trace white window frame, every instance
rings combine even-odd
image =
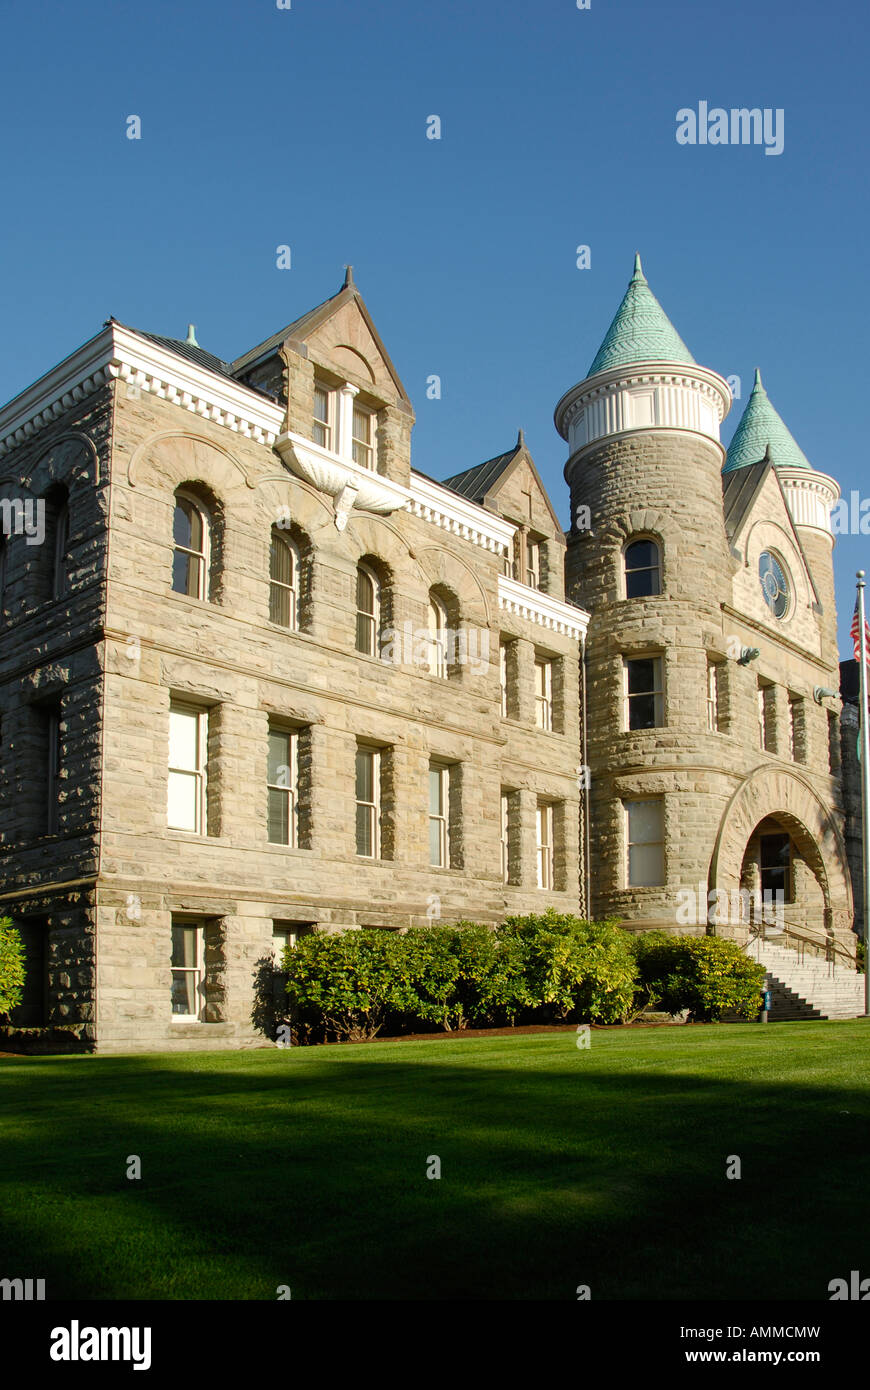
[[[193,769],[168,767],[167,818],[167,828],[192,835],[202,836],[207,833],[207,802],[208,798],[207,777],[208,743],[208,710],[181,702],[173,701],[170,706],[170,725],[173,713],[196,719],[196,765]],[[173,826],[170,822],[171,789],[173,776],[194,779],[194,813],[195,827]]]
[[[500,642],[500,679],[501,713],[502,718],[508,718],[508,644],[504,642]]]
[[[526,582],[528,586],[540,590],[541,570],[541,541],[526,540]]]
[[[638,797],[623,801],[625,840],[625,882],[627,887],[664,887],[666,870],[665,855],[664,802],[663,797]],[[660,881],[655,884],[642,884],[633,880],[631,866],[631,850],[633,846],[645,847],[658,846],[661,852],[661,860]],[[654,803],[660,807],[661,830],[661,839],[651,840],[631,840],[631,808],[636,805]]]
[[[553,732],[553,662],[550,658],[535,656],[535,719],[536,727],[547,732]]]
[[[365,406],[361,405],[354,399],[349,412],[351,437],[351,457],[358,466],[370,471],[376,471],[375,443],[376,413]],[[356,422],[358,416],[363,417],[367,420],[368,428],[368,439],[362,439],[356,432]]]
[[[326,398],[326,420],[321,420],[316,414],[312,413],[312,441],[330,452],[335,452],[336,412],[336,391],[321,381],[315,379],[315,404],[317,393],[323,393]],[[318,438],[318,432],[322,432],[323,436],[322,440]]]
[[[208,587],[211,557],[211,528],[209,516],[200,500],[192,494],[181,489],[174,494],[173,503],[173,530],[172,545],[173,561],[176,554],[181,553],[194,558],[198,565],[197,593],[190,595],[185,592],[182,596],[192,597],[205,602],[208,596]],[[199,516],[202,529],[202,551],[196,551],[175,542],[174,531],[175,510],[180,502],[185,502],[195,510]],[[173,588],[172,592],[182,594]]]
[[[658,541],[652,536],[638,534],[630,537],[626,542],[623,548],[622,559],[622,572],[623,596],[628,600],[628,575],[635,573],[650,572],[656,574],[656,586],[653,594],[632,597],[649,598],[661,596],[663,591],[662,550]],[[638,565],[628,566],[628,552],[634,544],[644,542],[653,546],[656,558],[654,565]]]
[[[450,867],[450,766],[432,760],[429,766],[429,774],[427,782],[429,805],[429,855],[430,867],[446,868]],[[438,780],[438,812],[432,812],[432,780],[434,775]],[[434,824],[438,829],[438,860],[432,860],[432,828]]]
[[[445,636],[448,626],[448,616],[446,606],[438,596],[430,592],[428,601],[427,620],[430,654],[429,673],[439,679],[446,679],[449,674]]]
[[[720,663],[708,659],[707,670],[707,731],[720,732],[719,711],[719,693]]]
[[[648,732],[650,730],[640,729],[632,730],[630,723],[630,701],[634,699],[643,699],[652,694],[654,699],[655,724],[650,727],[657,728],[664,727],[664,661],[661,654],[654,653],[623,655],[623,711],[624,731],[638,733]],[[629,662],[639,662],[650,661],[654,664],[653,691],[629,693]]]
[[[269,567],[270,596],[269,594],[270,621],[288,631],[298,631],[298,599],[300,568],[300,558],[298,549],[295,543],[277,527],[273,527],[270,534]],[[272,571],[273,545],[285,546],[290,555],[292,578],[290,584],[275,578]],[[272,597],[275,590],[289,594],[289,621],[285,624],[272,617]]]
[[[510,793],[502,791],[500,798],[500,830],[502,879],[503,883],[508,884],[510,880],[510,864],[509,843],[510,821]]]
[[[270,738],[274,734],[288,739],[288,763],[280,765],[280,770],[287,766],[287,781],[269,782],[267,769],[267,838],[269,843],[291,848],[298,848],[298,756],[299,750],[298,731],[275,724],[269,727],[268,733]],[[268,806],[273,792],[280,792],[287,806],[288,840],[273,840],[269,835],[269,825]]]
[[[206,925],[204,920],[177,920],[173,919],[171,923],[171,935],[176,930],[191,930],[195,932],[196,954],[194,966],[171,966],[173,984],[177,975],[185,974],[194,974],[196,981],[196,996],[199,1002],[199,1008],[195,1014],[180,1014],[171,1009],[171,1017],[173,1024],[193,1024],[205,1022],[207,1000],[206,995],[205,940]],[[170,1009],[172,1005],[172,992],[170,998]]]
[[[552,802],[538,801],[536,809],[537,884],[538,889],[544,891],[553,891],[555,878],[554,871],[554,806]]]
[[[355,784],[355,808],[365,807],[367,811],[372,853],[364,854],[360,851],[355,822],[355,845],[357,856],[364,859],[377,860],[381,858],[381,749],[358,744],[355,752],[354,775],[356,779],[356,759],[363,754],[372,758],[371,771],[372,793],[374,799],[370,801],[361,801],[356,795]]]
[[[378,656],[380,630],[381,626],[381,587],[379,577],[364,561],[357,564],[357,575],[362,574],[369,579],[373,587],[373,612],[369,613],[359,608],[359,585],[357,576],[355,649],[358,653],[374,657]],[[371,641],[371,651],[359,646],[360,618],[363,618]]]

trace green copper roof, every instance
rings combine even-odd
[[[756,369],[753,389],[728,450],[723,472],[729,472],[759,462],[768,450],[773,466],[790,466],[811,469],[811,465],[771,402],[762,384],[760,371]]]
[[[591,376],[609,368],[644,362],[657,361],[693,364],[694,359],[650,289],[643,272],[639,253],[635,258],[634,272],[625,295],[587,375]]]

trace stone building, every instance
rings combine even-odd
[[[32,968],[17,1027],[70,1032],[101,1050],[258,1046],[275,1028],[273,952],[303,932],[484,920],[547,907],[617,917],[633,930],[713,931],[750,944],[793,1009],[856,1014],[852,893],[844,827],[831,517],[839,485],[808,462],[757,380],[726,457],[719,429],[733,402],[726,380],[695,362],[648,286],[638,259],[625,297],[586,376],[559,400],[555,425],[567,444],[572,524],[566,537],[524,442],[438,482],[411,467],[412,406],[349,271],[340,293],[229,364],[198,346],[108,322],[98,335],[0,411],[2,647],[0,651],[0,910],[21,924]],[[779,916],[761,922],[758,897],[779,901]]]
[[[17,1026],[69,1031],[102,1051],[262,1044],[268,1031],[272,952],[301,932],[370,926],[391,929],[470,917],[485,922],[548,905],[574,911],[579,900],[579,658],[588,615],[564,601],[564,535],[523,440],[495,458],[439,484],[411,468],[412,406],[349,272],[340,293],[230,364],[196,344],[139,332],[110,319],[99,334],[0,411],[0,500],[7,537],[2,548],[0,908],[23,928],[30,969]]]
[[[746,942],[757,891],[782,896],[776,948],[854,959],[853,915],[840,782],[838,668],[830,511],[840,493],[836,480],[810,466],[757,379],[726,456],[719,430],[733,400],[725,379],[695,361],[649,288],[638,257],[629,288],[586,377],[561,398],[555,424],[570,448],[565,474],[571,493],[572,523],[567,552],[567,595],[591,613],[587,646],[586,712],[591,783],[591,902],[595,914],[614,914],[634,929],[715,930]]]

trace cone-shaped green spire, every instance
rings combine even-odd
[[[659,361],[692,364],[694,359],[650,289],[643,272],[640,255],[636,254],[634,272],[623,300],[611,324],[587,375],[591,376],[609,368],[644,362]]]
[[[760,370],[756,369],[753,389],[728,450],[723,472],[729,472],[758,462],[764,458],[766,449],[773,466],[788,466],[812,469],[811,465],[769,399],[761,380]]]

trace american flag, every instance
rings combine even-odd
[[[853,642],[855,660],[859,662],[861,658],[860,645],[860,630],[859,601],[856,595],[856,602],[850,632]],[[870,627],[865,616],[864,631],[864,661],[870,661]]]

